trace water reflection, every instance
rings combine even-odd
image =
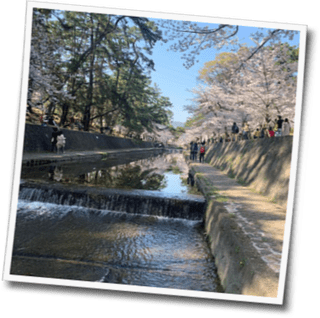
[[[55,181],[59,182],[63,180],[63,172],[62,167],[58,166],[50,166],[48,174],[49,178],[49,180],[54,181]]]
[[[22,170],[21,179],[29,179],[44,182],[57,182],[61,183],[124,189],[135,189],[159,191],[174,193],[180,193],[187,192],[187,186],[182,183],[182,179],[186,179],[188,168],[182,153],[167,153],[150,158],[123,158],[120,160],[110,159],[112,160],[101,160],[93,162],[77,163],[71,162],[58,165],[42,166],[29,168],[25,166]]]
[[[130,165],[126,165],[124,166],[116,166],[113,168],[106,169],[102,169],[90,172],[85,173],[78,176],[73,179],[73,183],[84,184],[98,186],[102,186],[110,188],[135,189],[154,190],[158,190],[166,187],[165,176],[161,175],[155,172],[155,169],[149,169],[143,170],[141,166],[137,165],[134,166]]]

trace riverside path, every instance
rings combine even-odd
[[[206,163],[189,162],[190,172],[194,179],[197,186],[207,199],[208,203],[205,219],[206,232],[218,268],[218,272],[223,286],[227,292],[255,295],[277,297],[285,226],[286,212],[285,208],[272,202],[262,195],[247,187],[241,185],[235,180],[230,178],[217,169]],[[222,214],[227,222],[221,220]]]

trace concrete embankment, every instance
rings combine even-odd
[[[189,162],[190,171],[194,178],[197,186],[207,199],[207,207],[205,217],[205,230],[212,253],[214,257],[221,283],[226,293],[271,297],[277,297],[284,231],[286,215],[286,201],[288,190],[291,156],[292,137],[283,138],[214,144],[209,147],[205,159],[207,163]]]
[[[124,149],[135,148],[150,148],[154,146],[152,142],[145,142],[138,140],[116,137],[103,134],[80,131],[65,129],[61,129],[66,139],[65,151],[88,151]],[[51,136],[53,128],[48,126],[44,127],[39,125],[27,124],[26,123],[25,128],[24,147],[23,152],[25,153],[34,152],[32,153],[50,152],[51,148]]]
[[[132,156],[142,153],[147,153],[154,154],[161,153],[164,149],[154,147],[153,143],[139,140],[129,139],[95,133],[71,130],[65,129],[61,129],[66,139],[65,154],[59,154],[51,152],[51,136],[53,129],[52,127],[44,127],[39,125],[25,124],[25,132],[23,154],[22,165],[30,166],[47,164],[55,162],[93,160],[97,160],[113,158],[121,156]]]
[[[239,183],[249,187],[258,193],[267,197],[272,201],[286,208],[288,192],[291,163],[292,143],[293,139],[291,135],[287,137],[273,138],[225,143],[217,143],[210,146],[206,155],[206,162],[225,173],[230,177],[238,181]]]

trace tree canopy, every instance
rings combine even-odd
[[[41,9],[34,9],[27,105],[30,112],[36,107],[41,109],[49,115],[58,116],[60,127],[68,124],[70,117],[77,117],[87,131],[93,123],[102,126],[122,125],[132,132],[140,133],[144,130],[151,131],[154,123],[168,124],[170,114],[166,113],[172,105],[169,98],[162,96],[159,88],[151,85],[150,72],[154,67],[154,62],[150,57],[154,44],[161,39],[161,33],[153,22],[145,18],[126,16]]]
[[[171,49],[182,55],[185,67],[190,68],[196,61],[201,51],[207,49],[225,49],[213,60],[206,63],[199,71],[200,85],[193,89],[195,97],[192,105],[186,108],[192,115],[185,127],[201,127],[206,130],[221,129],[235,121],[239,123],[250,122],[255,125],[268,124],[277,113],[293,120],[297,75],[298,49],[282,42],[286,39],[291,39],[298,32],[289,30],[273,29],[258,30],[251,36],[256,46],[249,47],[238,42],[237,35],[241,26],[236,25],[195,23],[186,21],[151,19],[140,17],[42,9],[34,9],[33,16],[27,108],[30,113],[35,108],[39,108],[50,116],[54,115],[59,118],[59,126],[67,126],[72,118],[78,119],[87,131],[94,125],[101,127],[118,125],[126,128],[127,133],[140,134],[144,132],[151,132],[156,124],[169,125],[173,113],[169,110],[172,105],[168,97],[163,96],[159,88],[151,85],[150,73],[155,69],[151,56],[155,43],[159,41],[172,41]]]
[[[199,73],[201,84],[193,90],[195,97],[192,105],[185,107],[193,115],[185,125],[199,130],[208,135],[224,133],[226,126],[229,131],[234,121],[241,127],[246,123],[254,129],[264,127],[274,126],[274,122],[278,115],[287,118],[292,122],[294,121],[296,98],[297,79],[298,49],[285,43],[278,44],[261,48],[250,60],[246,60],[250,48],[242,47],[236,52],[224,52],[218,55],[215,60],[206,63]],[[190,134],[190,139],[195,132],[191,129]]]

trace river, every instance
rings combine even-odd
[[[80,204],[81,198],[66,204],[58,197],[50,201],[46,200],[41,187],[35,201],[29,193],[35,190],[30,189],[22,191],[18,204],[12,263],[11,274],[64,279],[154,287],[216,292],[221,290],[213,258],[204,237],[202,220],[177,217],[167,217],[164,213],[153,215],[152,210],[157,208],[158,203],[149,206],[147,213],[129,213],[125,211],[113,211],[93,205]],[[164,197],[168,201],[179,198],[201,201],[200,197],[188,194],[189,188],[186,183],[188,168],[181,153],[167,153],[151,158],[134,158],[119,160],[103,160],[78,164],[68,163],[58,166],[42,166],[22,169],[21,184],[30,182],[48,187],[62,187],[75,195],[75,189],[91,189],[91,192],[120,189],[129,192],[141,191],[152,197]]]

